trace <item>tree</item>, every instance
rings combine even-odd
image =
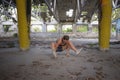
[[[116,19],[120,18],[120,8],[116,8],[118,9],[114,9],[112,12],[112,21],[116,20]]]

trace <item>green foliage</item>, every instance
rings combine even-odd
[[[35,27],[34,30],[36,32],[41,32],[41,30],[37,27]]]
[[[19,34],[15,33],[14,32],[13,37],[17,38],[15,37],[18,37],[18,35]]]
[[[52,29],[54,30],[50,30],[47,32],[56,32],[56,30]]]
[[[10,27],[9,25],[4,25],[3,28],[4,28],[4,32],[8,32]]]
[[[42,12],[47,12],[48,8],[45,4],[44,6],[40,6],[41,13]]]
[[[120,8],[118,8],[112,11],[112,20],[116,20],[116,19],[120,18]]]
[[[98,32],[98,27],[93,27],[92,31],[93,29],[93,32]]]
[[[63,30],[63,32],[72,32],[72,29],[70,28],[65,29],[67,30]]]
[[[66,31],[68,32],[72,32],[72,29],[68,28],[67,29]]]
[[[87,26],[78,26],[77,32],[87,32]]]
[[[116,31],[115,26],[116,25],[112,25],[111,31],[114,32]]]

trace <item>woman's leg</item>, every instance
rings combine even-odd
[[[51,43],[51,49],[55,51],[56,51],[56,44],[55,43]]]
[[[53,52],[54,57],[57,58],[56,47],[56,43],[51,43],[51,48]]]
[[[79,50],[77,50],[75,46],[74,46],[72,42],[69,41],[69,47],[76,52],[77,55],[80,54],[80,53],[83,48],[82,48]]]
[[[77,52],[77,50],[75,46],[74,46],[72,42],[69,41],[68,44],[69,42],[69,47],[76,52]]]

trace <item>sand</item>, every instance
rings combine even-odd
[[[33,41],[33,42],[30,48],[30,50],[26,51],[20,51],[18,47],[8,48],[0,48],[0,80],[120,80],[120,44],[111,44],[110,47],[109,51],[100,51],[98,48],[97,40],[90,40],[85,43],[87,41],[83,40],[73,40],[73,42],[78,49],[79,49],[82,47],[84,48],[79,55],[76,56],[74,52],[71,49],[70,54],[72,54],[68,57],[65,56],[65,51],[61,52],[58,53],[58,58],[56,59],[55,60],[53,56],[50,47],[50,42],[42,42],[42,44],[38,41],[39,42]]]

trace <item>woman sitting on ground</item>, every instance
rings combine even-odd
[[[60,52],[64,50],[66,50],[66,56],[67,56],[71,55],[69,54],[69,50],[72,49],[75,53],[76,51],[76,55],[78,55],[82,49],[82,48],[79,50],[78,51],[74,45],[73,45],[71,41],[69,41],[69,36],[68,35],[64,35],[63,37],[59,39],[54,43],[51,44],[51,46],[53,53],[54,57],[57,58],[57,56],[56,52]]]

